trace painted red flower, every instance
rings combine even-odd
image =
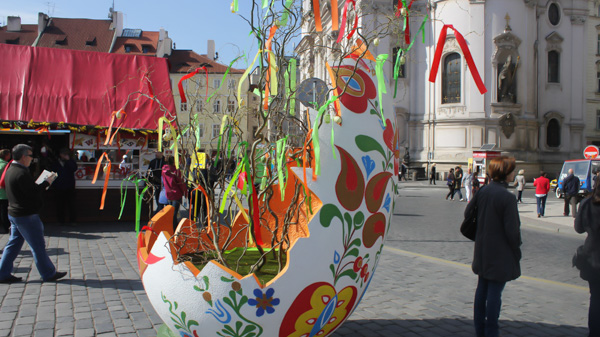
[[[335,68],[336,74],[337,89],[339,94],[343,93],[340,97],[341,103],[348,109],[356,113],[363,113],[367,110],[368,100],[376,98],[376,88],[369,74],[360,69],[349,66],[340,66]]]

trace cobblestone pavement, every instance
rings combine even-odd
[[[102,223],[68,227],[53,225],[46,225],[47,245],[51,258],[59,270],[69,271],[67,278],[56,283],[41,283],[28,246],[25,246],[15,265],[15,275],[23,277],[25,282],[8,285],[0,284],[0,336],[154,336],[162,323],[150,305],[138,275],[135,254],[136,242],[132,224],[117,223],[107,224]],[[362,303],[346,323],[335,332],[335,336],[473,336],[472,319],[472,304],[476,279],[467,264],[437,257],[432,254],[403,250],[390,245],[385,249],[374,278]],[[572,284],[531,277],[523,277],[507,284],[503,297],[504,302],[501,317],[502,336],[586,336],[589,293],[584,284]],[[541,221],[535,225],[554,232],[554,227],[568,229],[567,218],[556,218],[556,222]],[[6,244],[7,235],[1,235],[0,248]]]

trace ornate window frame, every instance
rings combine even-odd
[[[554,111],[550,111],[544,115],[544,121],[543,128],[544,139],[543,144],[546,149],[559,150],[563,147],[563,141],[562,132],[564,124],[564,117],[561,113]],[[548,129],[549,125],[552,120],[556,120],[558,122],[559,130],[559,143],[557,147],[548,145]]]
[[[562,91],[561,74],[561,64],[562,44],[564,39],[561,35],[554,31],[546,36],[546,59],[545,57],[546,65],[546,77],[545,75],[546,83],[546,89],[553,87],[557,87]],[[558,71],[558,82],[549,82],[549,69],[548,56],[551,51],[557,52],[559,56]]]

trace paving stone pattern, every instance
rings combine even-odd
[[[77,336],[155,336],[162,322],[149,303],[138,275],[135,253],[136,243],[133,224],[116,223],[112,224],[102,223],[67,227],[55,225],[46,225],[47,245],[51,258],[59,270],[68,271],[67,278],[56,283],[42,283],[27,244],[16,261],[14,274],[24,277],[25,282],[0,286],[0,336]],[[390,247],[385,249],[374,278],[361,304],[348,321],[335,332],[333,336],[473,336],[472,319],[472,305],[476,279],[469,267],[461,263],[434,258]],[[501,321],[502,336],[586,336],[589,294],[584,287],[522,279],[507,284],[504,294]],[[4,247],[8,238],[4,234],[0,238],[0,247]]]

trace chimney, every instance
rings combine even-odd
[[[208,40],[207,43],[207,56],[210,60],[214,60],[215,56],[215,41],[213,40]]]
[[[113,11],[111,7],[111,10],[109,16],[112,20],[111,26],[110,29],[114,29],[115,31],[115,36],[118,37],[122,36],[123,30],[123,24],[124,20],[123,17],[123,13],[119,11]]]
[[[17,16],[8,16],[7,31],[10,32],[20,32],[21,30],[21,18]]]
[[[45,14],[41,12],[39,12],[38,15],[38,36],[42,34],[44,30],[47,26],[49,17]]]
[[[159,31],[159,36],[158,40],[161,41],[165,38],[166,32],[164,28],[165,27],[161,27]]]

